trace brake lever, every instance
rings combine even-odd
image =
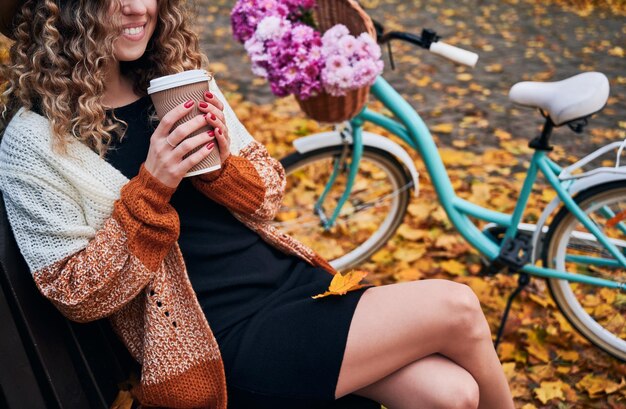
[[[392,50],[391,45],[391,41],[387,41],[387,46],[389,57],[391,68],[393,70],[395,70],[395,66],[393,58]]]

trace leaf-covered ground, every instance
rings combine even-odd
[[[393,44],[396,70],[392,71],[387,63],[384,76],[417,110],[435,134],[454,186],[460,196],[496,210],[512,211],[531,153],[526,144],[539,130],[543,120],[536,111],[511,105],[507,97],[510,86],[521,80],[555,81],[585,71],[596,70],[604,72],[611,82],[611,98],[606,108],[592,120],[586,132],[582,136],[563,128],[556,131],[554,141],[557,146],[551,157],[564,165],[608,142],[626,138],[626,22],[623,2],[584,2],[513,0],[456,1],[450,0],[411,1],[391,0],[363,0],[363,4],[371,15],[390,29],[419,32],[423,26],[433,28],[448,42],[478,52],[480,59],[475,69],[461,67],[404,44]],[[499,353],[518,408],[626,407],[626,366],[596,349],[575,332],[557,310],[542,280],[535,279],[514,305]],[[494,333],[507,298],[516,285],[516,277],[503,275],[490,278],[480,277],[479,255],[465,243],[446,219],[418,156],[413,155],[421,175],[421,194],[412,200],[407,217],[395,237],[362,268],[370,272],[369,279],[378,284],[429,278],[446,278],[469,284],[478,294]],[[217,2],[199,2],[198,10],[203,49],[208,53],[218,82],[230,91],[231,102],[245,125],[279,158],[292,151],[291,142],[297,137],[325,129],[303,116],[293,98],[275,99],[265,82],[251,75],[249,61],[242,46],[231,40],[228,15],[233,2],[221,0]],[[539,188],[532,193],[532,207],[524,218],[529,222],[537,220],[541,210],[554,196],[550,191]]]
[[[532,110],[511,105],[506,96],[511,85],[520,80],[559,80],[583,71],[598,70],[608,75],[611,85],[611,97],[605,109],[593,118],[586,132],[580,136],[566,129],[558,129],[553,140],[557,146],[551,157],[564,165],[606,143],[626,138],[626,17],[624,0],[587,1],[471,0],[361,0],[368,12],[391,29],[419,32],[423,26],[433,28],[448,42],[480,53],[480,59],[475,69],[462,68],[421,50],[394,43],[395,72],[387,65],[383,76],[417,109],[434,133],[458,195],[498,211],[512,211],[531,153],[526,143],[538,133],[542,117]],[[570,327],[553,303],[543,281],[535,278],[513,307],[499,354],[518,408],[626,408],[626,366],[593,347]],[[439,204],[418,155],[412,153],[421,176],[421,194],[412,200],[405,221],[389,244],[361,267],[375,284],[431,278],[446,278],[469,284],[478,295],[494,333],[508,294],[515,288],[516,277],[504,275],[488,278],[480,276],[479,257],[452,228]],[[253,77],[243,47],[232,40],[228,18],[234,0],[196,0],[196,21],[202,47],[211,59],[210,67],[238,115],[254,136],[266,144],[276,158],[292,152],[291,143],[297,137],[325,129],[303,116],[293,98],[275,99],[264,81]],[[525,221],[534,222],[554,195],[546,189],[535,189]],[[4,49],[0,47],[0,59],[6,56]],[[597,303],[607,302],[600,296]]]

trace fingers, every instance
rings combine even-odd
[[[211,104],[215,106],[220,110],[218,111],[222,111],[224,110],[224,106],[222,102],[212,93],[210,91],[206,91],[204,94],[204,101]]]
[[[215,137],[214,131],[210,131],[206,132],[203,132],[199,134],[192,137],[188,138],[183,141],[175,148],[173,152],[175,157],[177,157],[179,160],[191,151],[201,145],[206,145],[212,143],[215,145]]]
[[[181,124],[174,129],[167,137],[167,141],[170,145],[177,146],[190,135],[194,133],[207,125],[206,120],[203,115],[197,115],[191,119]]]
[[[223,111],[216,106],[201,100],[198,104],[198,111],[205,113],[205,117],[207,124],[214,128],[220,128],[224,129],[226,126],[226,122],[225,117]]]
[[[214,133],[216,138],[220,155],[222,162],[230,155],[230,139],[228,136],[227,132],[223,132],[221,128],[216,128]]]
[[[171,110],[165,115],[161,119],[155,131],[159,135],[167,136],[170,132],[176,123],[189,113],[195,105],[194,100],[190,100],[177,106]]]
[[[210,142],[205,145],[197,151],[193,153],[186,158],[180,163],[181,169],[186,173],[194,166],[201,162],[204,159],[215,149],[215,142]]]

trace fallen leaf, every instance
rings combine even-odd
[[[575,351],[558,351],[557,354],[560,358],[566,361],[573,362],[574,362],[578,360],[580,355]]]
[[[555,382],[541,382],[540,387],[534,389],[535,396],[544,404],[553,399],[564,399],[562,387],[563,384],[562,381],[557,381]]]
[[[449,261],[444,261],[440,263],[440,267],[441,266],[443,270],[452,275],[459,276],[464,275],[466,272],[466,266],[463,264],[455,260],[447,260]]]
[[[443,123],[434,126],[429,129],[433,132],[437,133],[441,133],[448,134],[453,132],[454,126],[452,123]]]
[[[416,241],[425,237],[428,233],[423,229],[414,229],[407,225],[403,224],[398,228],[397,232],[400,236],[408,240],[412,241]]]
[[[499,73],[503,71],[503,67],[502,64],[498,63],[494,63],[486,66],[485,69],[488,72],[495,73]]]
[[[329,295],[343,295],[350,291],[356,290],[365,287],[365,285],[359,284],[361,281],[368,273],[364,271],[354,270],[344,275],[337,272],[331,281],[327,292],[313,296],[314,299],[328,296]]]
[[[626,384],[622,378],[622,383],[618,384],[602,376],[592,374],[588,374],[582,378],[576,385],[577,388],[586,391],[590,397],[595,398],[602,394],[610,394],[615,392],[626,386]]]
[[[111,404],[110,409],[131,409],[133,402],[133,398],[130,392],[125,390],[120,390],[114,402]]]
[[[499,128],[494,131],[494,135],[500,140],[508,140],[512,139],[512,135],[508,132]]]

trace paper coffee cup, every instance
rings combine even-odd
[[[150,81],[150,85],[147,91],[151,98],[156,109],[158,118],[162,119],[165,114],[176,107],[190,100],[195,102],[204,100],[204,93],[209,90],[209,82],[212,77],[206,70],[190,70],[176,74],[160,77]],[[203,161],[191,168],[185,176],[188,177],[220,169],[221,163],[217,143],[215,140],[215,146],[211,153]],[[175,123],[174,128],[200,114],[197,105],[182,119]],[[213,128],[208,125],[187,136],[192,137],[205,132],[209,131]],[[201,145],[190,152],[187,156],[205,147]]]

